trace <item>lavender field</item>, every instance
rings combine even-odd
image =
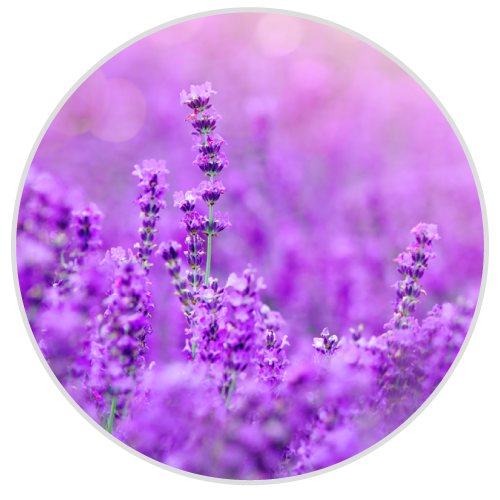
[[[483,226],[478,194],[468,161],[457,137],[436,104],[404,70],[366,43],[333,28],[302,19],[271,14],[227,14],[194,20],[165,29],[134,43],[101,66],[71,96],[51,124],[36,153],[25,184],[18,217],[17,264],[21,294],[32,332],[47,362],[67,392],[100,426],[140,453],[175,468],[210,477],[253,480],[296,476],[337,464],[372,446],[400,426],[429,398],[449,370],[465,339],[476,307],[483,268]]]

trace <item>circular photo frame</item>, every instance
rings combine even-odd
[[[15,216],[15,277],[23,318],[41,359],[68,399],[95,427],[128,450],[156,465],[198,478],[256,484],[295,480],[342,466],[375,449],[414,419],[438,392],[463,353],[483,297],[486,274],[484,204],[475,168],[462,138],[444,108],[411,71],[384,50],[350,30],[316,18],[283,11],[234,11],[187,18],[155,29],[127,43],[93,68],[53,113],[33,150],[19,190]]]

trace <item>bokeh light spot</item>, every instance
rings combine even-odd
[[[144,97],[140,91],[134,84],[127,80],[120,78],[115,78],[107,81],[104,91],[103,108],[98,118],[92,126],[91,130],[94,135],[102,140],[110,142],[120,142],[128,140],[135,136],[141,128],[144,122],[146,114],[146,105]]]

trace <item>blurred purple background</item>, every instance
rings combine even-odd
[[[418,312],[420,318],[435,302],[455,301],[458,296],[477,300],[483,267],[483,226],[477,190],[464,150],[444,116],[424,90],[400,67],[364,42],[333,28],[301,19],[271,14],[225,14],[186,22],[152,34],[120,52],[95,72],[71,96],[49,128],[32,162],[39,170],[52,172],[69,187],[81,187],[106,215],[103,225],[104,250],[115,246],[131,247],[138,240],[139,210],[133,203],[139,192],[131,173],[135,164],[146,158],[166,159],[172,188],[159,224],[158,241],[173,239],[183,243],[186,235],[179,226],[180,210],[173,208],[172,193],[197,187],[203,175],[192,163],[196,155],[191,150],[191,127],[185,120],[188,108],[179,104],[179,91],[209,80],[218,93],[210,100],[223,118],[217,129],[229,144],[223,148],[231,165],[219,176],[228,190],[216,207],[228,213],[234,229],[223,232],[213,245],[212,272],[224,284],[230,272],[241,273],[250,262],[267,283],[262,299],[285,317],[292,352],[311,351],[312,339],[326,326],[339,337],[363,322],[366,335],[380,334],[391,315],[395,292],[390,286],[399,279],[393,259],[413,240],[409,232],[418,222],[436,223],[442,239],[435,244],[436,256],[422,282],[428,293]],[[159,362],[179,356],[184,343],[184,320],[162,261],[156,258],[151,274],[155,312],[149,357]]]

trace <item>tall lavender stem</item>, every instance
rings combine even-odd
[[[207,256],[206,263],[205,282],[205,286],[209,286],[210,267],[211,263],[212,235],[213,213],[213,205],[210,205],[209,214],[209,234],[207,244]]]
[[[202,231],[208,238],[207,242],[205,282],[205,287],[209,286],[212,249],[212,237],[225,228],[230,227],[227,215],[223,219],[219,212],[214,217],[213,206],[226,190],[220,181],[214,182],[214,176],[219,175],[223,168],[227,167],[228,163],[220,149],[225,140],[214,132],[217,122],[221,117],[209,102],[211,95],[217,93],[212,90],[210,81],[200,86],[191,86],[189,95],[185,91],[181,92],[181,104],[186,104],[193,111],[185,120],[190,122],[195,130],[193,148],[199,154],[194,162],[204,174],[209,176],[210,180],[202,182],[197,188],[191,191],[192,195],[205,201],[209,207],[209,217],[197,215],[200,221]]]

